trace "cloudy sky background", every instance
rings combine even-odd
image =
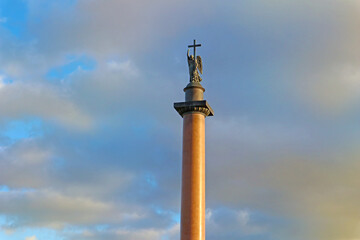
[[[215,116],[207,119],[206,128],[207,156],[207,240],[360,240],[360,234],[360,126],[360,2],[356,0],[298,0],[294,1],[276,0],[173,1],[165,0],[141,1],[115,0],[0,0],[0,240],[179,240],[180,180],[182,119],[172,107],[173,103],[184,99],[183,89],[189,80],[186,59],[187,46],[195,38],[203,45],[198,51],[204,62],[203,85],[206,89],[205,96],[215,111]]]

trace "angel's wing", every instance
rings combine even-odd
[[[200,56],[197,56],[196,59],[196,63],[197,67],[199,70],[202,75],[203,73],[203,69],[202,60]]]

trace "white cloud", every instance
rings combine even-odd
[[[14,119],[29,116],[34,116],[42,118],[46,120],[53,121],[60,124],[74,129],[85,130],[91,128],[92,124],[92,119],[70,100],[65,96],[50,86],[39,84],[34,84],[14,83],[0,89],[0,107],[2,110],[0,114],[1,118],[12,118]]]
[[[34,236],[26,237],[25,240],[37,240],[37,238],[34,234]]]
[[[46,147],[44,143],[41,148],[34,140],[26,140],[15,143],[15,144],[2,149],[0,152],[0,169],[8,169],[0,175],[0,183],[13,187],[26,188],[33,187],[44,186],[48,180],[48,174],[49,172],[45,170],[53,156],[51,150]]]
[[[11,226],[20,227],[26,226],[41,227],[47,227],[57,229],[61,229],[70,223],[75,224],[89,224],[96,223],[100,220],[104,221],[107,217],[113,219],[112,213],[114,208],[110,204],[86,198],[67,196],[51,190],[36,190],[30,191],[10,190],[9,192],[0,192],[0,212],[10,217],[14,217],[17,220],[11,224]]]
[[[118,61],[112,60],[108,62],[107,65],[110,70],[116,71],[120,71],[122,73],[120,74],[125,74],[126,76],[133,77],[138,77],[139,75],[139,71],[130,60],[124,61]]]
[[[92,239],[97,239],[120,240],[156,240],[161,239],[178,240],[180,235],[180,224],[175,224],[169,227],[161,229],[157,228],[144,228],[140,229],[118,228],[109,229],[102,231],[96,231],[86,230],[79,234],[72,234],[68,235],[69,239],[79,240]]]
[[[240,210],[237,212],[237,216],[238,220],[242,226],[244,226],[248,225],[250,217],[250,215],[249,211],[245,210]]]
[[[350,66],[342,66],[333,66],[323,72],[318,72],[312,76],[310,75],[302,84],[306,87],[299,89],[302,96],[308,96],[302,100],[308,103],[308,104],[326,114],[330,113],[338,115],[346,111],[353,109],[353,106],[357,106],[360,99],[360,70],[358,69],[358,65]]]
[[[0,89],[4,87],[5,85],[4,81],[5,77],[5,75],[0,75]]]
[[[218,207],[207,211],[210,212],[211,210],[211,215],[207,217],[206,221],[207,231],[211,236],[220,239],[229,237],[231,239],[246,238],[246,236],[254,236],[266,233],[268,229],[264,225],[262,222],[258,222],[259,220],[252,216],[250,210],[238,209],[234,209],[223,207]]]

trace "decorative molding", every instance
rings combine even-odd
[[[188,106],[190,107],[185,107],[178,110],[178,112],[183,118],[184,114],[194,112],[198,112],[202,113],[206,116],[209,116],[210,112],[211,111],[207,108],[203,107],[196,107]]]
[[[206,117],[209,116],[213,116],[214,113],[212,109],[205,99],[201,101],[190,101],[186,102],[174,103],[174,107],[179,114],[183,117],[184,115],[185,114],[193,112],[196,112],[204,114]]]

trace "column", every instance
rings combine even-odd
[[[205,117],[213,115],[213,111],[205,99],[203,101],[203,93],[205,90],[200,83],[196,83],[192,82],[184,89],[185,93],[185,102],[175,103],[174,107],[183,118],[183,148],[182,171],[181,202],[181,240],[205,240]]]

